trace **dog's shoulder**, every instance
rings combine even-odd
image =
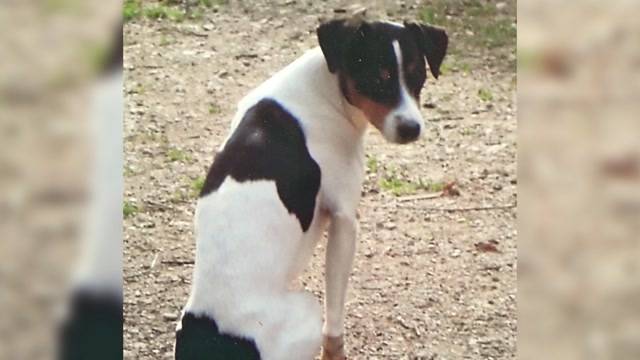
[[[265,97],[247,109],[223,148],[218,154],[210,169],[201,192],[201,198],[217,190],[228,176],[239,182],[262,180],[270,180],[275,181],[279,196],[285,207],[299,219],[303,230],[307,230],[312,220],[315,207],[315,199],[319,189],[321,176],[320,167],[311,156],[307,147],[305,135],[299,121],[278,101]]]

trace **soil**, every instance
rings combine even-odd
[[[514,66],[515,48],[507,49],[508,56],[496,56],[491,51],[458,49],[451,57],[462,66],[452,66],[437,81],[430,77],[422,94],[423,114],[430,127],[419,142],[402,146],[387,143],[373,127],[366,136],[368,172],[359,209],[360,230],[347,307],[345,340],[349,359],[515,359],[516,342],[516,94]],[[126,178],[125,261],[125,359],[171,359],[176,322],[189,294],[195,247],[192,222],[198,186],[228,130],[237,101],[251,89],[316,44],[315,29],[321,20],[352,9],[347,1],[234,2],[203,9],[199,16],[181,22],[140,18],[125,23],[125,174]],[[367,7],[368,18],[401,20],[416,17],[421,5],[412,2],[378,1]],[[322,301],[324,247],[321,243],[300,283]],[[438,195],[444,184],[451,184],[443,197]]]

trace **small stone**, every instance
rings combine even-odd
[[[169,321],[174,321],[178,319],[177,314],[173,313],[164,313],[162,316],[164,320]]]

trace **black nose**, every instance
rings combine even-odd
[[[415,121],[402,118],[398,118],[398,122],[397,129],[398,136],[401,142],[409,142],[415,140],[419,136],[420,132],[420,124]]]

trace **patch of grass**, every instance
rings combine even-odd
[[[230,1],[228,0],[198,0],[198,5],[205,7],[210,8],[214,6],[221,6],[228,5]]]
[[[165,46],[172,45],[175,41],[175,39],[164,35],[162,35],[160,39],[160,41],[159,45],[161,46]]]
[[[201,191],[203,187],[205,182],[205,178],[200,176],[196,178],[191,181],[190,187],[192,191],[192,196],[197,197]]]
[[[444,62],[442,64],[440,69],[440,73],[444,75],[457,72],[462,72],[466,74],[470,73],[471,66],[468,62],[459,60],[459,56],[451,55],[446,57]]]
[[[435,25],[439,23],[438,14],[436,13],[436,9],[429,7],[425,7],[420,10],[419,16],[422,21],[429,24],[433,24]]]
[[[448,54],[468,58],[470,53],[489,54],[496,59],[497,64],[515,67],[516,29],[516,1],[512,0],[503,2],[498,6],[496,2],[484,0],[432,0],[417,9],[416,18],[421,22],[445,28],[450,38]]]
[[[188,201],[189,201],[190,196],[188,191],[185,191],[181,189],[177,189],[179,190],[174,191],[170,199],[171,203],[182,203]]]
[[[143,10],[144,16],[150,19],[157,20],[169,20],[179,22],[183,21],[185,17],[185,13],[181,10],[177,8],[160,4],[148,7]]]
[[[463,73],[468,74],[470,73],[471,69],[471,65],[469,63],[465,62],[461,62],[460,65],[460,69]]]
[[[138,18],[142,13],[142,8],[139,0],[125,0],[123,7],[123,18],[125,22]]]
[[[190,156],[188,154],[181,150],[176,148],[170,148],[167,152],[167,157],[171,162],[180,161],[190,160]]]
[[[483,27],[481,34],[484,40],[485,45],[491,49],[512,45],[515,38],[516,38],[517,32],[516,28],[511,20],[507,19],[501,19]]]
[[[425,182],[421,179],[415,182],[398,177],[396,173],[394,172],[380,180],[380,187],[383,189],[392,193],[396,196],[411,195],[417,193],[418,191],[435,192],[441,192],[444,188],[444,183],[440,182]]]
[[[368,158],[367,161],[366,165],[369,173],[377,173],[379,166],[378,159],[373,156],[372,156]]]
[[[490,90],[483,88],[482,88],[478,90],[478,96],[482,101],[489,102],[493,100],[493,96]]]
[[[204,18],[204,12],[201,7],[198,7],[194,9],[191,9],[188,15],[188,18],[194,20],[200,20]]]
[[[138,206],[126,200],[123,204],[123,215],[126,219],[127,218],[136,214],[139,210]]]
[[[217,7],[229,4],[229,0],[198,0],[187,8],[182,0],[165,0],[145,6],[142,0],[125,0],[123,6],[123,17],[125,22],[144,17],[153,20],[165,20],[181,22],[188,18],[198,20],[203,18],[205,9],[209,9]],[[53,0],[56,1],[64,1],[62,0]]]
[[[222,110],[220,106],[214,103],[211,103],[209,106],[208,112],[213,115],[215,114],[219,114],[221,111]]]

